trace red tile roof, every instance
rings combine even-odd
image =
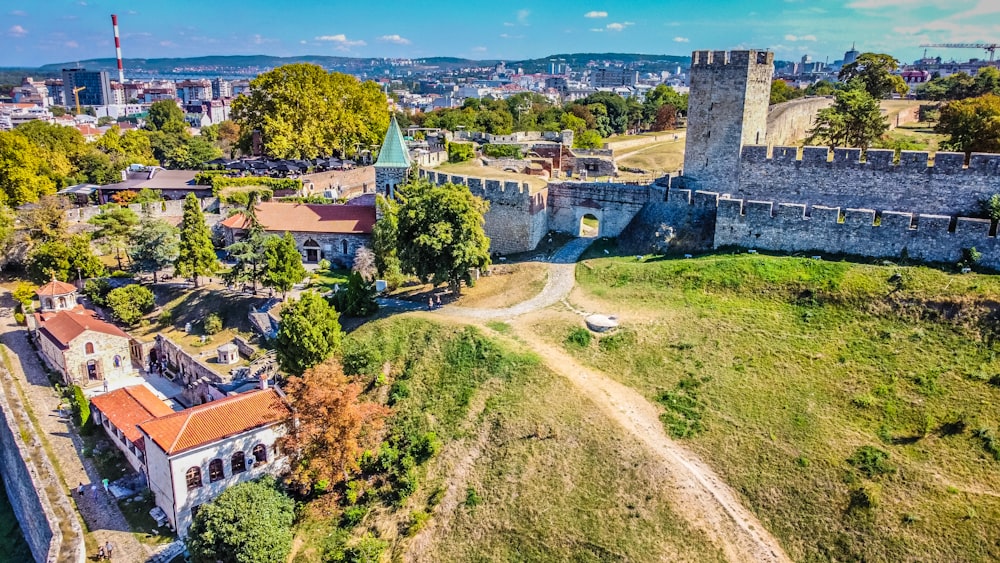
[[[248,392],[211,402],[142,423],[138,425],[166,454],[170,455],[204,445],[258,428],[270,425],[291,418],[291,409],[273,388]]]
[[[258,221],[264,226],[265,230],[275,232],[302,232],[348,234],[371,234],[375,221],[375,208],[371,206],[359,206],[265,202],[258,205],[256,213]],[[248,226],[246,219],[242,214],[236,214],[222,222],[223,226],[235,229],[243,229]]]
[[[114,426],[121,430],[129,441],[144,449],[144,443],[140,432],[137,427],[141,423],[155,418],[169,415],[175,413],[170,407],[155,395],[144,385],[136,385],[118,389],[92,398],[91,402],[110,422]]]
[[[70,284],[53,279],[53,280],[40,287],[36,290],[36,294],[40,296],[47,297],[59,296],[68,294],[77,291],[76,287]]]
[[[71,342],[88,331],[92,331],[128,339],[130,337],[116,326],[96,318],[92,312],[80,308],[73,311],[61,311],[54,314],[36,315],[40,325],[39,330],[62,349],[68,348]]]

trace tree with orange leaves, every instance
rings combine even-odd
[[[281,448],[289,454],[292,468],[289,483],[302,494],[307,494],[319,485],[324,489],[348,479],[351,473],[358,470],[361,453],[377,445],[389,408],[378,403],[359,401],[361,385],[346,378],[339,360],[330,359],[305,371],[302,376],[290,378],[284,389],[295,412],[293,424],[281,442]]]

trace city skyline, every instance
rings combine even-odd
[[[254,54],[286,56],[309,55],[416,58],[434,56],[518,60],[571,52],[618,52],[687,55],[694,49],[766,48],[775,52],[778,59],[795,60],[806,54],[817,60],[836,60],[855,42],[859,50],[888,52],[908,63],[923,54],[922,43],[996,41],[1000,32],[1000,3],[988,0],[846,0],[832,1],[774,0],[749,6],[736,0],[674,6],[643,0],[628,3],[555,1],[541,4],[476,5],[474,15],[460,6],[448,11],[429,11],[413,3],[386,1],[375,14],[359,5],[332,5],[311,1],[289,7],[259,0],[220,0],[207,5],[184,2],[144,4],[134,10],[120,2],[97,0],[62,0],[42,9],[5,2],[3,37],[7,48],[0,51],[0,67],[27,67],[115,56],[110,14],[119,15],[124,58],[146,58]],[[982,51],[930,49],[928,55],[960,60],[983,56]]]

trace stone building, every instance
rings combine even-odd
[[[407,177],[412,161],[402,133],[393,115],[390,122],[389,128],[375,164],[376,184],[376,191],[387,197],[394,197],[395,187],[406,182]]]
[[[84,387],[135,375],[133,358],[138,356],[138,346],[127,334],[117,327],[96,317],[95,313],[79,305],[77,290],[73,285],[53,280],[36,290],[41,306],[40,312],[34,314],[29,324],[43,359],[51,368],[59,372],[67,385],[77,384]]]
[[[279,392],[269,388],[235,395],[139,423],[138,428],[143,440],[146,465],[146,475],[156,503],[180,537],[186,536],[194,514],[201,505],[212,500],[231,486],[269,474],[279,474],[287,470],[287,459],[280,455],[275,442],[285,433],[285,426],[291,416],[291,410]]]
[[[375,220],[375,207],[363,205],[300,204],[294,203],[262,202],[256,207],[256,217],[266,232],[280,236],[287,232],[292,234],[305,263],[316,263],[325,258],[337,267],[352,267],[356,251],[362,246],[371,244],[371,235]],[[224,228],[225,243],[230,244],[244,237],[249,225],[244,214],[235,214],[219,224]]]

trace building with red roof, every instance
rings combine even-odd
[[[256,217],[266,232],[279,235],[289,232],[294,238],[305,263],[317,263],[323,258],[340,267],[351,267],[357,248],[371,245],[371,235],[376,219],[375,206],[262,202],[256,208]],[[240,212],[219,223],[224,229],[227,245],[243,238],[249,226],[248,219]]]
[[[91,410],[94,422],[102,426],[136,471],[145,474],[145,443],[142,435],[138,428],[139,424],[156,418],[174,414],[173,409],[151,391],[148,387],[140,384],[121,388],[91,398]]]

